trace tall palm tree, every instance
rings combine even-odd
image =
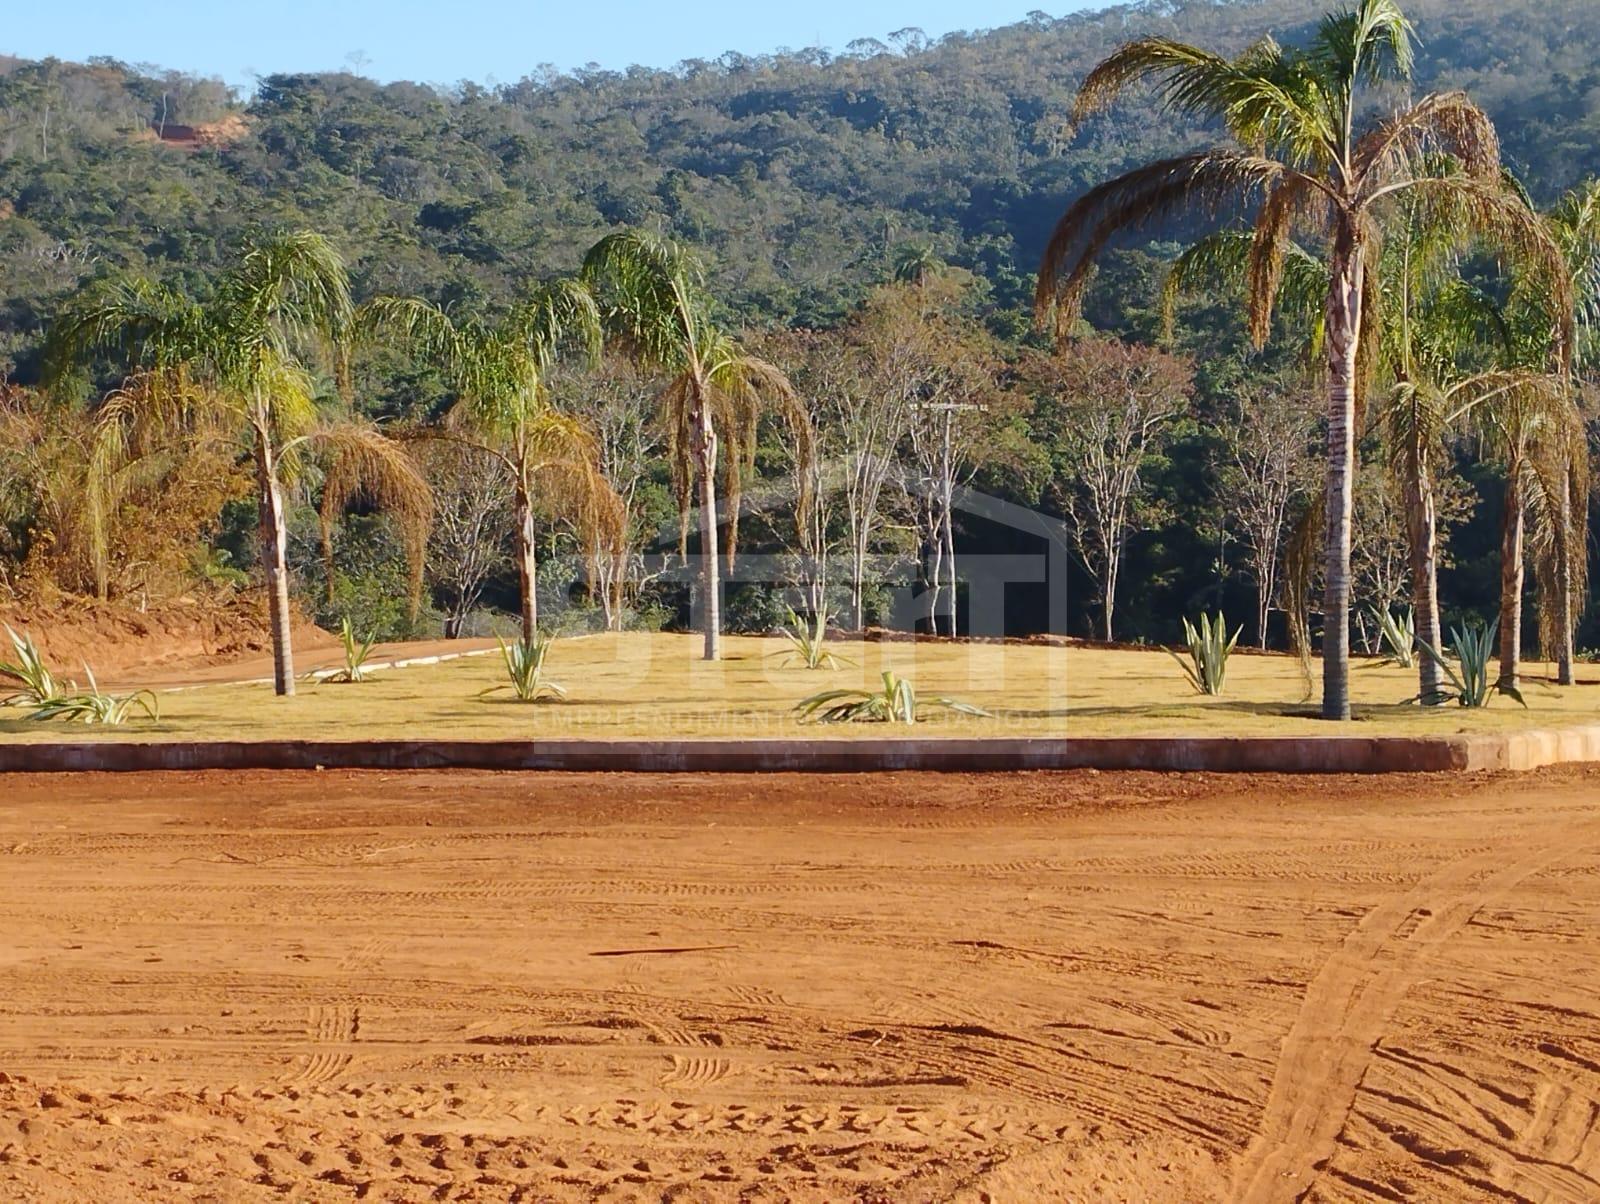
[[[640,364],[670,377],[660,396],[680,510],[680,553],[686,556],[688,527],[698,484],[701,594],[705,660],[719,660],[721,639],[719,546],[718,473],[723,473],[729,510],[728,558],[735,556],[742,473],[749,470],[755,449],[756,426],[763,408],[775,408],[789,419],[800,463],[810,460],[811,448],[804,411],[788,379],[774,364],[745,352],[736,339],[715,324],[701,264],[679,244],[648,232],[629,230],[606,236],[586,256],[583,275],[599,289],[608,322]]]
[[[1407,527],[1411,589],[1417,636],[1437,649],[1441,647],[1435,478],[1446,434],[1471,418],[1485,447],[1515,463],[1518,487],[1508,490],[1504,550],[1521,549],[1529,488],[1544,499],[1553,464],[1548,453],[1552,416],[1546,401],[1554,381],[1542,368],[1524,366],[1548,353],[1549,325],[1541,307],[1522,306],[1544,344],[1520,351],[1504,308],[1458,273],[1461,256],[1474,245],[1470,224],[1447,196],[1424,205],[1405,197],[1383,216],[1381,251],[1373,265],[1374,303],[1363,308],[1364,336],[1376,348],[1370,429],[1381,431],[1387,460],[1402,489]],[[1170,339],[1179,295],[1208,288],[1244,288],[1247,284],[1252,235],[1225,231],[1200,240],[1176,258],[1161,291],[1163,318]],[[1308,361],[1320,351],[1322,326],[1317,298],[1325,296],[1329,269],[1317,256],[1292,242],[1288,245],[1278,307],[1305,336]],[[1521,576],[1516,574],[1503,581],[1502,647],[1515,647],[1520,614]],[[1441,673],[1434,658],[1419,657],[1419,698],[1440,698]],[[1536,508],[1539,539],[1554,538],[1543,508]],[[1514,658],[1505,661],[1510,681],[1514,676]]]
[[[1266,338],[1295,225],[1317,228],[1328,249],[1329,285],[1325,302],[1323,343],[1327,370],[1327,465],[1324,502],[1323,715],[1337,720],[1350,717],[1348,678],[1351,528],[1358,400],[1372,350],[1361,337],[1374,286],[1368,270],[1378,242],[1379,211],[1408,193],[1426,200],[1450,197],[1465,207],[1476,226],[1537,256],[1547,267],[1553,292],[1561,288],[1557,253],[1542,227],[1501,182],[1498,143],[1491,121],[1462,93],[1432,94],[1359,132],[1356,126],[1368,86],[1386,77],[1410,76],[1413,30],[1395,0],[1358,0],[1353,9],[1326,16],[1305,48],[1287,49],[1267,37],[1233,60],[1165,38],[1144,38],[1122,47],[1089,73],[1076,98],[1075,120],[1084,120],[1137,80],[1156,78],[1171,109],[1221,123],[1238,146],[1187,154],[1146,165],[1089,191],[1066,210],[1047,245],[1039,275],[1035,307],[1065,334],[1076,320],[1096,256],[1118,233],[1178,214],[1241,204],[1254,207],[1248,312],[1251,337],[1259,346]]]
[[[1522,630],[1522,604],[1527,518],[1543,480],[1549,480],[1551,450],[1563,446],[1576,417],[1564,374],[1515,370],[1502,373],[1503,383],[1473,407],[1473,417],[1483,448],[1501,462],[1505,478],[1505,497],[1502,513],[1500,561],[1499,684],[1515,688],[1518,683]]]
[[[1529,385],[1521,376],[1494,370],[1494,361],[1502,361],[1508,335],[1498,308],[1482,291],[1459,276],[1459,260],[1471,241],[1457,208],[1444,197],[1441,203],[1420,204],[1415,196],[1403,198],[1388,216],[1379,268],[1383,318],[1378,332],[1380,369],[1383,380],[1374,422],[1383,431],[1388,462],[1401,487],[1407,529],[1413,612],[1417,637],[1436,650],[1442,648],[1438,576],[1439,556],[1436,478],[1447,435],[1469,411]],[[1418,657],[1419,696],[1425,702],[1441,698],[1441,670],[1436,658]],[[1487,365],[1480,349],[1488,349]]]
[[[1574,629],[1587,577],[1589,454],[1581,422],[1573,412],[1560,424],[1535,461],[1537,470],[1528,481],[1535,506],[1535,563],[1539,586],[1540,643],[1555,658],[1558,684],[1573,685]],[[1543,218],[1561,252],[1571,280],[1576,332],[1569,368],[1573,381],[1594,363],[1600,337],[1600,181],[1590,181],[1569,191]],[[1548,330],[1540,321],[1537,279],[1520,286],[1511,306],[1514,320],[1527,345],[1527,360],[1542,366],[1559,365],[1561,357],[1548,344]],[[1568,388],[1575,400],[1576,388]]]
[[[344,263],[322,235],[299,231],[251,239],[208,301],[197,302],[176,289],[137,278],[119,279],[70,303],[52,326],[47,339],[47,375],[59,382],[73,366],[109,357],[125,368],[138,387],[119,389],[108,397],[99,414],[91,499],[107,497],[111,479],[125,468],[132,434],[142,423],[178,427],[221,416],[255,466],[260,557],[267,583],[277,694],[294,693],[284,486],[296,476],[307,453],[319,448],[331,453],[330,474],[352,489],[368,481],[396,507],[408,532],[407,545],[415,549],[426,532],[430,507],[425,482],[401,450],[370,427],[339,421],[322,405],[314,369],[318,362],[342,375],[344,342],[351,326],[352,308]]]
[[[513,487],[522,640],[532,642],[538,630],[536,519],[541,502],[568,511],[588,538],[614,514],[599,466],[599,449],[590,431],[577,419],[554,410],[549,401],[545,378],[558,357],[570,349],[592,358],[598,352],[601,334],[599,315],[592,293],[578,281],[564,279],[542,284],[495,325],[468,318],[458,322],[440,308],[416,299],[381,297],[364,304],[356,320],[365,335],[396,335],[420,358],[441,368],[456,388],[460,399],[433,433],[491,455],[505,468]]]

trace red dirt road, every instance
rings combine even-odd
[[[0,813],[0,1199],[8,1201],[676,1200],[1576,1201],[1600,1199],[1600,770],[1512,778],[1294,779],[1092,774],[677,777],[354,773],[6,778]]]

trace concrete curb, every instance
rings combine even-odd
[[[422,666],[499,653],[496,647],[405,658],[372,661],[364,666],[366,673],[371,673],[417,666]],[[220,686],[273,685],[275,679],[270,676],[233,679],[165,686],[158,685],[149,687],[158,693],[177,693],[216,688]],[[320,683],[341,671],[340,666],[320,666],[296,675],[296,680]]]
[[[947,772],[1070,769],[1236,772],[1348,773],[1526,771],[1553,764],[1600,761],[1600,724],[1579,727],[1484,735],[1439,737],[1196,738],[1033,738],[951,739],[908,737],[858,739],[445,741],[441,740],[182,742],[87,741],[0,745],[0,772],[292,769],[338,768],[539,770],[661,772],[872,772],[915,770]]]

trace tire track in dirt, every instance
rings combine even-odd
[[[1373,1054],[1395,1007],[1424,969],[1427,960],[1481,908],[1554,862],[1576,854],[1584,840],[1592,838],[1592,826],[1579,833],[1569,829],[1541,840],[1534,851],[1506,865],[1504,849],[1492,848],[1453,860],[1413,890],[1385,901],[1370,911],[1315,975],[1283,1046],[1258,1132],[1236,1168],[1232,1198],[1243,1204],[1261,1204],[1301,1197],[1314,1173],[1320,1173],[1330,1158]]]
[[[356,1042],[360,1026],[360,1009],[344,1003],[330,1005],[315,1005],[310,1010],[307,1023],[307,1037],[320,1048],[295,1058],[292,1073],[285,1079],[285,1085],[298,1088],[329,1082],[344,1075],[352,1066],[354,1056],[342,1047]]]

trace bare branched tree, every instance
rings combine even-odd
[[[1054,467],[1049,492],[1064,514],[1071,547],[1095,582],[1102,615],[1101,636],[1107,641],[1114,639],[1114,615],[1122,561],[1129,536],[1151,517],[1144,484],[1148,462],[1164,448],[1176,419],[1185,412],[1192,387],[1192,367],[1186,359],[1156,350],[1099,338],[1081,340],[1049,356],[1033,356],[1025,370],[1036,397],[1036,431],[1046,445]]]
[[[1278,579],[1286,538],[1298,507],[1316,484],[1316,459],[1312,448],[1317,416],[1304,388],[1292,381],[1273,381],[1235,397],[1220,431],[1224,451],[1217,468],[1218,495],[1228,524],[1239,534],[1257,597],[1256,627],[1258,648],[1267,648],[1269,618],[1277,597]]]
[[[460,638],[466,618],[481,605],[484,589],[496,574],[512,569],[514,482],[493,455],[466,444],[438,441],[429,444],[424,460],[435,497],[435,520],[428,547],[427,564],[429,581],[443,611],[444,636],[449,639]]]

